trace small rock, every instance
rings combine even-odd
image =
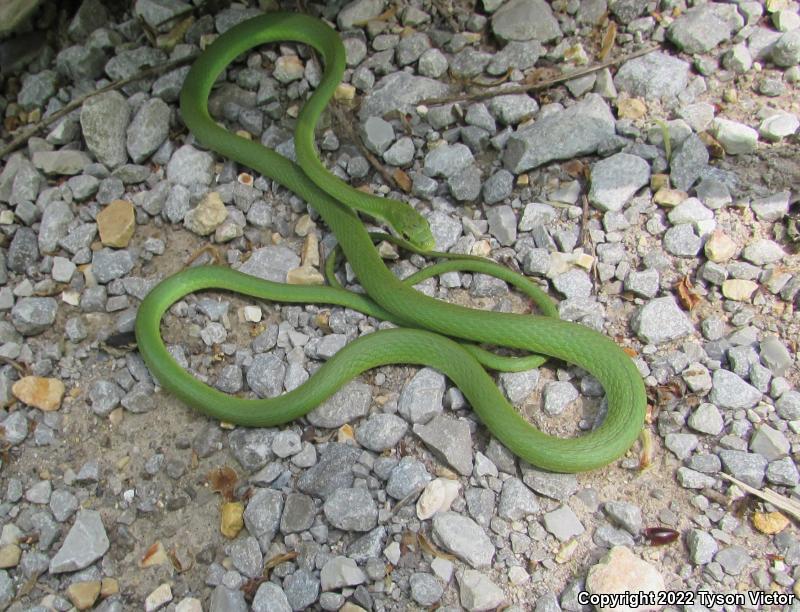
[[[87,567],[105,554],[109,547],[109,542],[99,512],[92,510],[81,510],[76,514],[76,518],[61,547],[49,563],[49,572],[53,574],[67,572],[73,572]]]
[[[127,162],[126,134],[130,118],[130,107],[125,97],[118,91],[110,91],[94,97],[86,101],[81,108],[80,121],[84,138],[89,149],[98,161],[111,168],[115,168]]]
[[[356,565],[355,561],[344,556],[336,556],[327,561],[322,568],[320,573],[321,587],[322,591],[329,591],[341,589],[342,587],[355,586],[365,583],[367,578],[363,571]]]
[[[589,195],[589,201],[602,211],[619,211],[638,190],[649,183],[650,177],[650,167],[645,160],[637,156],[624,153],[618,153],[594,164],[591,173],[591,187]]]
[[[469,476],[472,472],[473,465],[472,456],[472,443],[469,425],[464,420],[442,415],[436,415],[428,424],[424,425],[418,423],[414,425],[413,430],[434,453],[464,476]]]
[[[343,488],[335,491],[327,498],[323,506],[323,510],[327,519],[334,527],[347,531],[369,531],[376,526],[378,511],[374,501],[367,490],[362,488]]]
[[[478,571],[468,569],[458,574],[461,605],[469,612],[477,612],[493,610],[502,605],[505,600],[505,596],[502,590],[496,585],[484,574]]]
[[[425,488],[417,501],[416,508],[417,515],[420,520],[427,520],[439,512],[448,511],[452,503],[458,496],[462,487],[458,481],[444,478],[437,478],[429,483]]]
[[[694,331],[692,324],[686,315],[679,307],[673,297],[664,297],[652,300],[642,307],[634,316],[631,321],[632,328],[642,340],[648,343],[657,345],[672,341],[690,334]]]
[[[636,557],[627,547],[616,546],[597,564],[590,568],[586,580],[586,590],[593,594],[621,594],[625,592],[655,592],[664,591],[665,587],[664,579],[654,566]],[[610,605],[596,608],[601,612],[609,612],[615,608]],[[641,606],[636,610],[657,610],[661,606]]]
[[[118,248],[126,248],[135,231],[135,213],[132,203],[126,200],[114,200],[96,215],[96,219],[98,231],[103,245]]]
[[[433,519],[433,533],[437,540],[446,550],[454,554],[460,559],[474,568],[490,568],[495,552],[494,547],[483,529],[471,519],[451,511],[437,513]]]
[[[565,542],[575,536],[582,534],[585,530],[581,522],[571,509],[567,505],[563,505],[558,508],[545,514],[543,518],[545,528],[561,542]]]
[[[17,381],[12,388],[12,392],[16,398],[28,405],[39,409],[46,412],[56,411],[60,408],[62,399],[65,392],[65,386],[60,380],[52,378],[45,378],[34,376],[26,376]]]
[[[716,138],[724,148],[726,153],[730,155],[747,154],[756,150],[758,137],[758,132],[752,128],[743,124],[722,118],[716,118],[714,121],[714,134]]]

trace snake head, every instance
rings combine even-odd
[[[435,241],[428,222],[422,215],[408,205],[398,206],[394,212],[391,224],[394,230],[405,240],[418,249],[424,251],[431,251],[435,246]]]

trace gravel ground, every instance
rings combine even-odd
[[[267,180],[198,146],[181,122],[176,101],[188,66],[173,68],[90,98],[4,157],[0,178],[0,410],[3,440],[0,479],[0,608],[12,610],[345,610],[590,610],[586,596],[639,590],[660,594],[649,610],[800,609],[800,544],[790,506],[747,495],[742,486],[774,491],[790,501],[799,495],[800,378],[796,360],[800,274],[798,244],[800,16],[794,1],[684,4],[681,0],[557,0],[356,2],[282,3],[327,19],[343,34],[348,68],[336,95],[339,112],[324,116],[317,141],[327,168],[353,185],[406,200],[429,219],[439,250],[488,256],[536,278],[558,302],[561,317],[601,330],[631,353],[649,389],[648,440],[605,469],[573,476],[544,473],[518,461],[485,431],[458,391],[437,371],[399,366],[379,368],[355,380],[304,419],[274,430],[234,428],[200,416],[160,389],[135,351],[128,346],[138,303],[160,279],[185,267],[218,261],[269,280],[314,283],[334,239],[307,204]],[[231,26],[278,4],[156,0],[108,3],[86,0],[65,5],[43,2],[21,34],[0,42],[4,144],[87,93],[147,68],[190,57]],[[165,316],[162,333],[174,356],[196,377],[228,393],[269,398],[295,388],[346,343],[382,324],[345,308],[257,303],[210,291],[183,299]],[[291,157],[293,121],[321,71],[308,49],[283,44],[249,52],[228,69],[212,96],[209,110],[225,126]],[[568,437],[592,428],[602,416],[602,390],[594,379],[573,367],[550,363],[536,370],[497,376],[501,389],[529,420],[548,432]],[[479,308],[527,313],[527,304],[501,281],[453,271],[417,286],[428,295]],[[422,101],[549,79],[651,46],[657,49],[529,94],[516,91],[440,104]],[[384,246],[393,270],[405,277],[425,263]],[[358,288],[348,268],[340,278]]]

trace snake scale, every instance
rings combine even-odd
[[[462,392],[481,421],[497,439],[520,458],[539,468],[557,472],[580,472],[604,466],[624,454],[637,439],[645,417],[646,397],[640,373],[628,355],[609,338],[587,327],[550,316],[490,312],[462,307],[425,296],[397,277],[385,266],[355,209],[383,221],[414,248],[430,250],[434,240],[425,219],[409,205],[355,191],[328,172],[317,157],[314,141],[315,124],[340,82],[345,66],[345,52],[338,34],[324,22],[303,14],[269,13],[242,22],[219,36],[193,64],[181,92],[180,107],[182,118],[199,143],[274,180],[313,206],[333,233],[366,295],[353,293],[336,286],[301,286],[270,282],[220,266],[190,267],[162,281],[141,301],[135,327],[140,354],[162,386],[190,406],[216,419],[247,426],[272,426],[292,421],[312,410],[352,378],[369,369],[395,363],[425,365],[443,372]],[[302,386],[275,398],[252,399],[225,394],[199,381],[173,359],[160,336],[160,321],[169,306],[188,294],[207,289],[223,290],[269,301],[339,305],[393,321],[398,327],[364,335],[349,343],[325,363]],[[208,97],[217,78],[237,56],[258,45],[286,40],[312,46],[321,56],[325,70],[318,85],[299,113],[295,135],[297,164],[258,143],[239,137],[219,126],[208,113]],[[528,423],[509,403],[479,361],[481,344],[520,350],[573,364],[589,372],[604,386],[608,407],[604,421],[594,430],[572,439],[547,435]],[[498,272],[499,265],[471,260],[460,264],[476,271]],[[531,283],[522,277],[517,284]],[[551,305],[546,314],[555,314]]]

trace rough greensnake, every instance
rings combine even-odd
[[[481,421],[497,439],[520,458],[539,468],[557,472],[580,472],[604,466],[624,454],[639,436],[645,416],[646,397],[641,375],[629,356],[609,338],[580,324],[560,320],[534,283],[497,264],[472,258],[441,263],[429,275],[450,269],[464,269],[498,275],[527,291],[549,316],[491,312],[466,308],[425,296],[410,285],[419,278],[401,282],[385,265],[354,208],[385,222],[413,248],[428,250],[434,242],[426,220],[409,205],[356,191],[329,173],[316,156],[314,137],[316,122],[340,82],[345,66],[345,52],[338,34],[322,21],[301,14],[269,13],[243,22],[220,35],[197,59],[186,78],[179,101],[182,118],[199,143],[274,180],[302,198],[317,211],[333,233],[366,295],[350,292],[335,286],[301,286],[270,282],[223,267],[201,266],[186,269],[160,282],[140,303],[135,328],[140,354],[161,385],[190,406],[217,419],[246,426],[273,426],[290,422],[312,410],[352,378],[369,369],[397,363],[425,365],[443,372],[462,392]],[[340,305],[391,321],[400,327],[368,333],[347,344],[299,387],[278,397],[254,399],[225,394],[199,381],[173,359],[160,336],[160,320],[169,307],[187,294],[210,289],[228,291],[270,301]],[[321,57],[325,68],[318,86],[303,107],[296,122],[295,143],[297,163],[219,126],[209,115],[207,101],[216,79],[237,56],[260,44],[289,41],[310,45]],[[595,429],[574,439],[549,436],[527,422],[505,398],[478,359],[491,360],[480,344],[519,350],[575,364],[597,378],[606,392],[608,408],[603,422]],[[526,362],[529,367],[541,359],[533,356]]]

